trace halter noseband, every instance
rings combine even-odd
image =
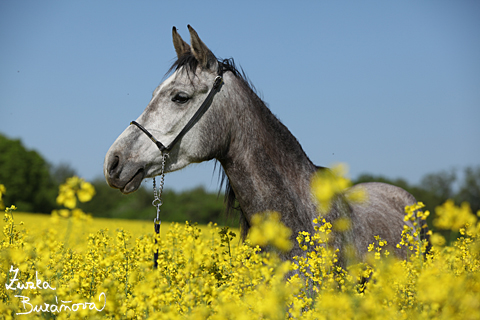
[[[173,147],[184,134],[189,131],[202,115],[206,112],[209,107],[214,96],[219,90],[223,81],[223,68],[220,68],[219,74],[217,76],[214,81],[213,86],[209,93],[202,104],[196,112],[189,121],[175,138],[167,147],[159,141],[146,129],[141,125],[135,121],[133,121],[130,123],[136,126],[150,138],[154,142],[161,152],[166,151],[170,151]]]

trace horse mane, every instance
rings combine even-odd
[[[233,217],[238,214],[239,218],[242,239],[246,238],[250,226],[237,200],[236,195],[224,170],[217,160],[215,160],[214,172],[216,172],[218,168],[220,190],[224,187],[224,202],[226,205],[226,211],[227,217]],[[217,59],[218,67],[221,72],[218,73],[230,72],[234,74],[240,81],[258,97],[258,92],[246,75],[242,68],[238,69],[232,57],[227,59]],[[181,56],[174,62],[165,75],[166,76],[182,68],[189,74],[196,77],[196,72],[198,65],[198,61],[190,51]],[[266,107],[267,104],[262,99],[258,98]],[[218,192],[219,197],[221,191]]]

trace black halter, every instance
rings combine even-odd
[[[189,121],[175,138],[168,146],[165,146],[159,141],[146,129],[141,125],[135,121],[133,121],[130,123],[136,126],[150,138],[154,142],[161,152],[166,151],[170,151],[173,147],[184,134],[188,132],[207,110],[211,104],[211,102],[214,96],[219,90],[223,81],[223,68],[220,67],[219,75],[215,79],[212,88],[202,104],[196,112]]]

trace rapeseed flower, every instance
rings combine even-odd
[[[316,200],[317,200],[320,213],[323,214],[330,210],[332,201],[334,200],[336,196],[340,196],[345,197],[346,200],[351,203],[364,203],[367,199],[368,195],[363,188],[359,187],[354,188],[345,192],[349,188],[352,186],[352,182],[346,177],[348,170],[347,165],[341,163],[335,165],[330,169],[324,169],[317,171],[317,172],[312,179],[311,184],[311,188]]]
[[[5,208],[3,200],[3,196],[6,192],[6,189],[4,185],[2,184],[0,184],[0,210],[3,210]]]
[[[282,252],[288,252],[293,246],[290,240],[291,232],[280,220],[280,214],[277,212],[266,212],[261,214],[257,214],[252,217],[252,226],[249,231],[248,239],[253,245],[257,245],[261,247],[266,247],[270,246]]]
[[[444,204],[436,208],[435,213],[436,213],[436,217],[433,222],[437,228],[445,229],[455,231],[459,231],[463,227],[467,225],[471,226],[477,221],[477,217],[473,214],[468,203],[462,203],[460,207],[456,206],[452,200],[447,200]]]
[[[66,209],[57,210],[44,228],[25,219],[25,224],[19,223],[13,207],[7,209],[0,241],[0,313],[7,319],[81,318],[94,319],[408,319],[480,319],[480,231],[478,219],[465,205],[458,207],[449,202],[441,206],[436,223],[459,234],[450,244],[438,233],[431,234],[432,249],[426,253],[415,228],[405,227],[400,246],[407,246],[412,253],[407,260],[398,260],[387,254],[387,243],[377,235],[370,243],[371,260],[341,268],[338,262],[340,252],[327,245],[332,230],[341,231],[350,227],[350,220],[331,223],[320,216],[315,220],[315,233],[301,232],[295,236],[304,253],[290,262],[282,262],[277,253],[291,248],[291,232],[281,223],[280,214],[269,212],[253,218],[251,231],[245,243],[238,241],[236,231],[214,225],[200,226],[191,223],[173,224],[160,237],[152,233],[139,235],[121,228],[106,229],[104,220],[93,219],[77,208],[65,205]],[[406,208],[405,220],[413,227],[426,217],[420,204]],[[78,311],[33,311],[26,316],[19,313],[29,311],[29,304],[45,310],[46,306],[77,304]],[[31,283],[37,285],[37,280],[57,289],[17,289],[16,285]],[[73,179],[67,184],[71,191],[81,184],[80,179]],[[157,270],[153,268],[153,254],[157,249],[159,254]],[[82,197],[74,190],[75,203]],[[26,305],[18,295],[30,299]],[[265,251],[259,247],[269,247],[275,250]],[[88,303],[93,309],[80,307]],[[85,187],[87,193],[94,194]]]
[[[75,175],[74,177],[68,178],[67,181],[59,186],[59,194],[56,200],[58,204],[63,205],[68,209],[72,209],[76,207],[77,196],[80,202],[86,202],[90,201],[95,194],[94,186]]]

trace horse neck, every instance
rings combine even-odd
[[[237,110],[231,123],[231,129],[228,148],[226,153],[223,157],[218,159],[222,165],[249,226],[253,214],[266,211],[276,211],[280,213],[283,221],[296,235],[297,231],[313,231],[312,220],[316,213],[316,207],[312,200],[310,189],[310,179],[316,169],[315,165],[311,162],[296,139],[291,133],[271,112],[254,92],[238,78],[238,88],[228,90],[226,106],[227,110]]]

